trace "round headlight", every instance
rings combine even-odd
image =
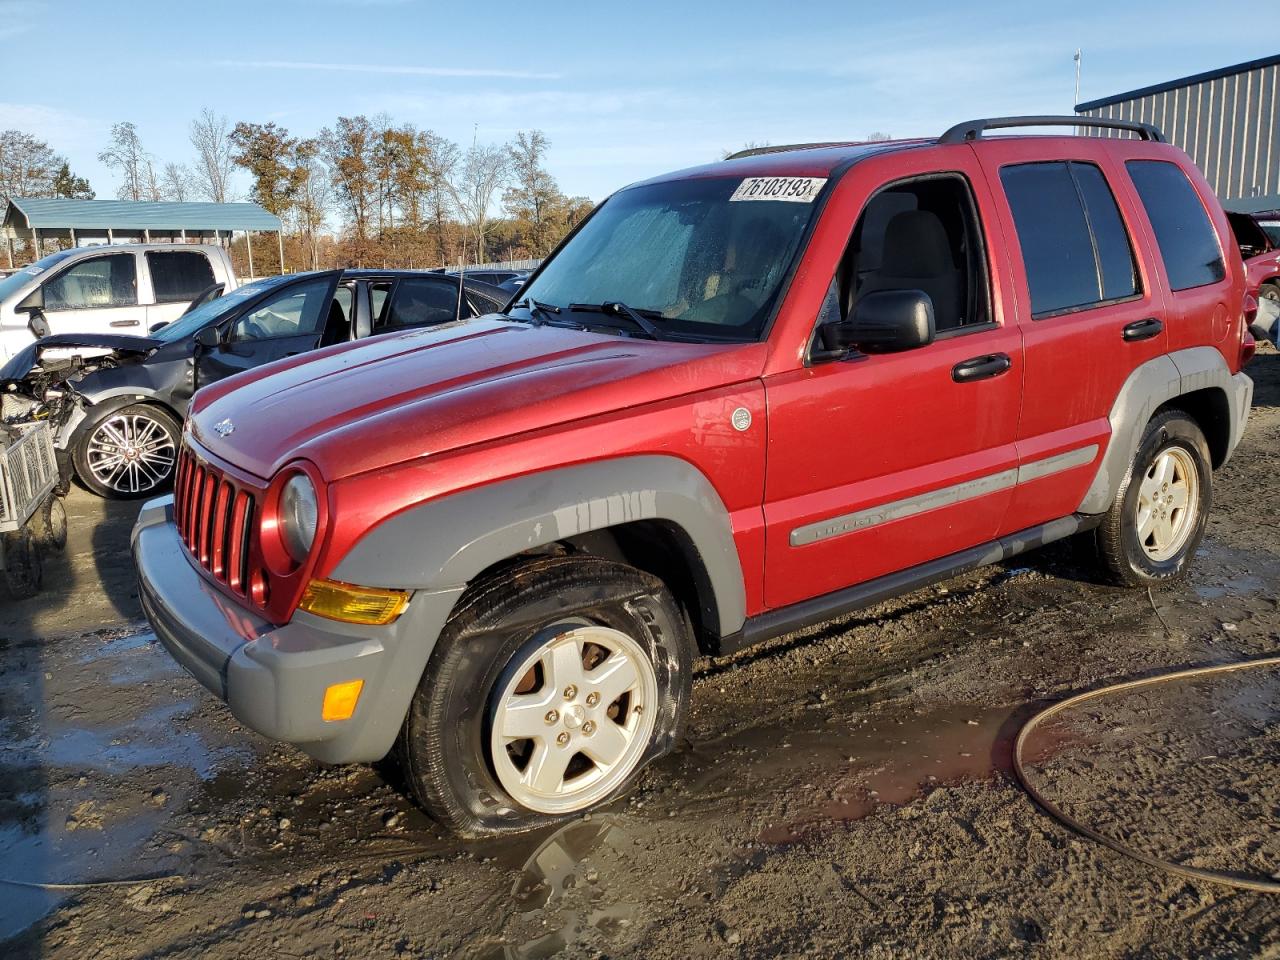
[[[304,562],[311,552],[318,524],[318,510],[315,489],[309,478],[304,474],[299,473],[291,477],[286,483],[281,493],[279,513],[279,523],[282,541],[287,551],[294,561],[300,564]]]

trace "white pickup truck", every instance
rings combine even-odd
[[[0,281],[0,364],[42,335],[67,333],[82,334],[112,333],[146,335],[155,325],[176,320],[198,294],[219,283],[227,293],[238,285],[228,253],[219,246],[164,243],[83,247],[52,253]]]

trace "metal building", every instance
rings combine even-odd
[[[1170,141],[1191,155],[1227,208],[1247,212],[1280,208],[1280,54],[1076,105],[1077,114],[1145,122],[1156,125]],[[1105,136],[1131,136],[1125,131],[1102,131]]]
[[[14,265],[13,241],[23,242],[38,260],[42,253],[41,241],[57,240],[73,246],[94,243],[170,241],[221,242],[239,231],[248,239],[250,269],[252,273],[252,232],[276,232],[283,263],[281,220],[255,203],[149,202],[14,197],[9,200],[0,219],[0,235],[7,241],[9,267]]]

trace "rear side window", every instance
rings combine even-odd
[[[1225,265],[1217,234],[1196,191],[1181,169],[1175,164],[1163,161],[1128,161],[1126,165],[1152,225],[1172,289],[1178,291],[1218,282],[1225,277]]]
[[[202,253],[188,251],[182,252],[147,251],[146,258],[151,277],[156,303],[190,302],[202,291],[215,283],[213,272],[208,260]]]
[[[440,324],[453,321],[458,313],[458,280],[451,278],[446,280],[422,278],[408,278],[401,281],[396,288],[386,318],[377,329],[392,329]],[[472,315],[464,299],[461,312],[463,318]]]
[[[1032,315],[1035,319],[1135,296],[1138,289],[1131,244],[1112,192],[1100,170],[1091,164],[1075,162],[1050,162],[1006,166],[1001,169],[1001,180],[1013,214],[1030,290]]]

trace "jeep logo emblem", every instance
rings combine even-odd
[[[749,410],[744,407],[738,407],[731,413],[731,423],[734,429],[740,432],[744,432],[751,426],[752,420],[752,416]]]
[[[213,425],[213,430],[220,436],[225,438],[234,432],[235,427],[233,422],[229,419],[225,419]]]

